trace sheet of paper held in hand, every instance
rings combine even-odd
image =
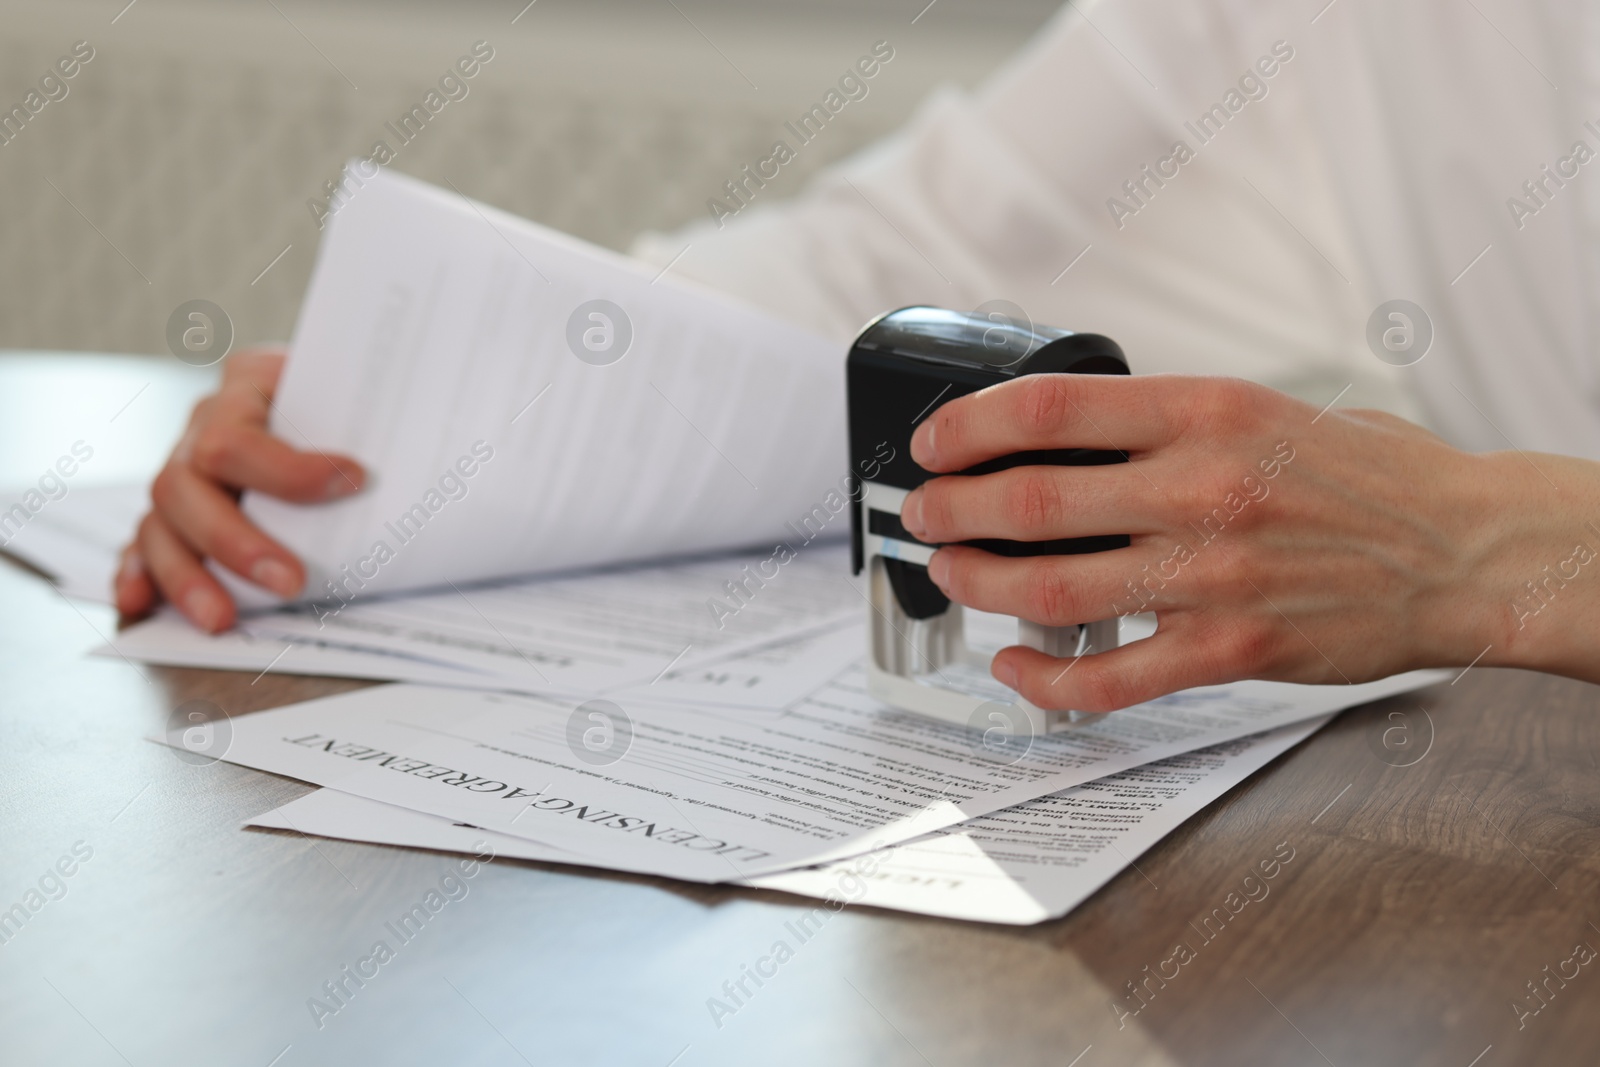
[[[335,503],[307,508],[247,493],[244,511],[309,566],[308,599],[331,599],[771,543],[847,483],[842,351],[817,335],[635,261],[387,170],[368,178],[352,163],[348,195],[328,225],[273,408],[271,430],[297,446],[352,454],[372,472],[365,491]],[[263,594],[233,585],[258,605]]]
[[[405,685],[370,689],[234,718],[223,759],[582,853],[594,864],[705,881],[733,880],[839,859],[906,840],[1129,768],[1309,718],[1441,679],[1440,672],[1419,672],[1364,685],[1316,687],[1256,682],[1188,691],[1115,713],[1092,725],[992,751],[983,732],[889,709],[866,695],[860,670],[854,667],[782,712],[704,708],[630,700],[627,706]]]
[[[748,879],[747,884],[826,899],[832,908],[860,904],[976,921],[1027,925],[1066,914],[1175,828],[1267,763],[1325,725],[1329,718],[1317,718],[1137,767],[894,846],[830,864]],[[246,822],[247,826],[287,829],[324,837],[444,851],[480,853],[486,840],[497,856],[557,863],[588,864],[578,853],[328,789],[321,789]]]

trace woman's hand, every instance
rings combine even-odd
[[[1463,453],[1405,420],[1372,411],[1322,411],[1266,388],[1232,380],[1169,376],[1033,375],[954,400],[937,410],[912,436],[912,457],[927,470],[944,473],[1023,450],[1079,447],[1127,451],[1131,462],[1104,466],[1016,468],[979,477],[936,477],[906,498],[901,518],[912,534],[933,544],[991,537],[1027,541],[1105,534],[1131,534],[1129,548],[1088,555],[1005,559],[964,545],[939,549],[928,568],[935,583],[960,604],[1052,625],[1068,625],[1152,610],[1159,620],[1156,636],[1121,648],[1063,660],[1020,646],[995,656],[993,675],[1042,708],[1108,711],[1189,687],[1256,677],[1310,683],[1360,682],[1419,667],[1511,664],[1593,676],[1600,628],[1592,589],[1566,593],[1569,614],[1532,639],[1529,613],[1514,606],[1542,565],[1569,562],[1580,539],[1600,550],[1600,527],[1586,533],[1581,518],[1600,515],[1600,465],[1548,455]]]
[[[312,503],[341,498],[360,490],[366,474],[352,458],[298,451],[266,430],[270,406],[285,359],[282,351],[243,351],[228,357],[219,391],[197,403],[187,429],[151,488],[153,508],[142,520],[133,543],[124,549],[115,583],[116,607],[125,618],[146,615],[164,596],[199,628],[214,633],[232,626],[236,609],[229,595],[202,564],[209,558],[282,598],[298,594],[305,581],[304,567],[291,553],[247,520],[237,505],[241,490],[250,489],[295,502]]]

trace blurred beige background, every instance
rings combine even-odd
[[[395,168],[611,247],[622,248],[641,230],[669,228],[706,213],[705,203],[744,164],[755,160],[877,40],[889,40],[896,57],[762,195],[793,195],[817,169],[897,127],[939,82],[974,85],[1016,49],[1059,5],[1049,0],[677,0],[456,0],[452,3],[272,0],[72,0],[0,4],[0,111],[9,112],[80,39],[96,51],[60,100],[45,105],[0,151],[0,347],[163,352],[166,318],[183,301],[204,297],[222,306],[233,319],[238,344],[289,336],[320,236],[308,203],[351,155],[367,154],[377,137],[399,146],[387,129],[480,39],[496,50],[464,99],[449,103],[398,156]]]

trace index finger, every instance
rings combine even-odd
[[[286,353],[279,349],[263,348],[243,350],[235,353],[223,365],[222,389],[231,387],[248,392],[259,390],[269,396],[274,394],[286,360]]]
[[[232,354],[224,365],[223,378],[213,400],[218,408],[256,425],[265,426],[285,361],[284,352],[272,350],[252,350]]]
[[[911,438],[911,456],[921,467],[934,472],[958,471],[987,460],[1031,450],[1080,448],[1145,452],[1173,440],[1178,434],[1181,376],[1140,376],[1069,374],[1026,375],[947,402],[920,425]]]

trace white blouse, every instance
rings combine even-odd
[[[969,309],[995,298],[1012,301],[1038,322],[1115,337],[1137,372],[1219,373],[1248,377],[1322,405],[1381,407],[1426,423],[1459,446],[1479,450],[1515,447],[1600,458],[1600,365],[1594,356],[1600,211],[1600,6],[1569,0],[1185,0],[1091,0],[1066,9],[976,94],[947,89],[931,97],[905,130],[821,175],[794,201],[752,203],[731,216],[640,239],[634,252],[662,267],[689,247],[672,269],[836,338],[843,345],[872,316],[900,305],[927,303]]]

